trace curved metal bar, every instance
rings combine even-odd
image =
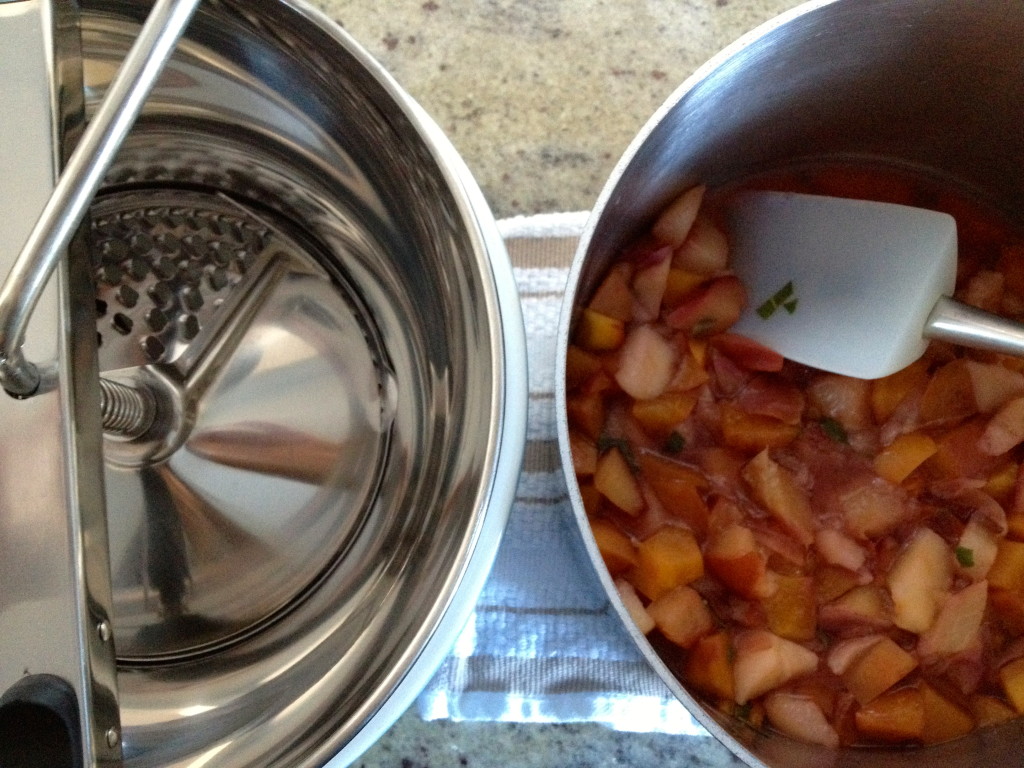
[[[926,338],[948,341],[960,345],[1017,356],[1024,356],[1024,324],[993,314],[946,297],[940,297],[927,321],[924,332]]]
[[[200,0],[157,0],[139,35],[110,85],[104,98],[62,173],[44,209],[0,290],[0,384],[8,393],[20,397],[32,396],[38,388],[40,379],[38,367],[23,356],[22,346],[28,322],[44,287],[77,228],[118,149],[131,128],[152,88]]]

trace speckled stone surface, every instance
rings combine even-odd
[[[344,26],[434,118],[470,167],[497,217],[590,208],[631,140],[663,101],[704,62],[747,31],[798,4],[793,0],[387,0],[312,0],[315,4]],[[717,767],[741,764],[713,739],[617,732],[598,725],[424,722],[411,710],[353,765],[368,768],[596,768],[662,766]]]

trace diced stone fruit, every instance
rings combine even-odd
[[[599,518],[592,518],[590,522],[591,530],[599,551],[606,566],[612,575],[619,575],[627,572],[637,565],[638,560],[635,546],[628,536],[619,529],[610,521]]]
[[[768,694],[764,701],[765,711],[768,719],[777,730],[796,739],[833,748],[839,747],[839,737],[837,732],[828,721],[819,706],[808,696],[782,692]]]
[[[663,297],[666,290],[668,273],[671,266],[671,248],[666,247],[648,256],[646,264],[635,273],[633,280],[633,293],[636,302],[633,319],[644,322],[654,321],[660,314]]]
[[[646,400],[657,397],[663,393],[671,381],[676,369],[677,355],[675,346],[648,325],[637,325],[626,337],[621,350],[619,362],[614,375],[619,386],[629,395],[638,400]]]
[[[580,313],[574,333],[574,342],[585,350],[594,352],[615,350],[621,346],[625,338],[625,326],[623,321],[601,314],[585,307]]]
[[[969,704],[971,712],[978,727],[985,727],[1004,723],[1017,717],[1018,713],[998,698],[994,696],[980,694],[976,694],[971,697]]]
[[[825,562],[834,565],[840,566],[850,571],[856,571],[864,565],[866,558],[866,551],[858,543],[839,531],[827,528],[818,530],[815,534],[814,548]]]
[[[925,719],[924,699],[920,690],[912,687],[904,687],[880,696],[862,707],[855,714],[856,725],[861,734],[868,740],[886,742],[920,741],[924,735]]]
[[[979,448],[985,453],[991,456],[998,456],[1004,454],[1017,445],[1024,441],[1024,398],[1017,398],[1009,402],[999,409],[987,424],[979,442]]]
[[[743,476],[753,491],[759,503],[782,525],[785,530],[802,544],[809,545],[814,541],[813,513],[806,493],[788,471],[770,458],[767,450],[763,450],[743,467]]]
[[[984,617],[988,595],[988,583],[981,580],[946,598],[933,625],[920,638],[918,645],[918,653],[924,659],[941,656],[950,656],[966,650],[977,637]]]
[[[751,529],[743,525],[733,524],[713,533],[706,546],[705,559],[707,570],[727,588],[748,599],[759,599],[769,597],[774,591],[777,585],[769,576],[765,557],[758,548],[755,536]]]
[[[674,267],[693,273],[711,275],[725,270],[728,265],[728,244],[725,234],[707,217],[698,213],[684,242],[675,249],[672,261]]]
[[[808,641],[815,638],[817,626],[817,607],[815,599],[814,580],[809,576],[786,575],[776,574],[774,579],[776,586],[774,593],[763,601],[769,630],[784,638],[796,641]]]
[[[655,628],[655,622],[643,604],[632,585],[623,579],[616,579],[615,584],[617,591],[633,622],[642,633],[646,635]]]
[[[766,630],[750,630],[738,634],[733,641],[736,653],[734,666],[735,696],[736,703],[743,704],[791,681],[809,674],[817,668],[818,656],[812,651],[794,642],[780,637]]]
[[[843,517],[846,530],[858,539],[870,539],[882,536],[895,530],[912,516],[914,511],[903,491],[883,479],[866,474],[852,482],[837,498],[838,508]]]
[[[715,622],[708,608],[699,594],[690,586],[679,586],[665,593],[650,603],[647,610],[659,630],[667,639],[683,648],[689,648],[701,637],[711,633],[715,627]]]
[[[694,536],[690,531],[668,525],[637,545],[638,562],[630,580],[641,593],[651,600],[655,600],[676,587],[688,584],[702,576],[704,571],[702,554]]]
[[[684,668],[684,677],[687,683],[698,691],[715,699],[726,700],[734,700],[735,693],[732,658],[733,654],[732,643],[727,632],[722,631],[704,636],[698,639],[688,654]]]
[[[971,714],[941,694],[932,686],[922,682],[919,686],[923,697],[924,715],[924,725],[922,735],[923,742],[927,744],[942,743],[965,735],[974,729],[975,723]]]
[[[920,634],[927,631],[932,625],[938,612],[939,606],[949,589],[952,577],[953,555],[943,539],[929,528],[920,528],[913,535],[891,568],[886,581],[893,600],[895,624],[903,629]]]
[[[988,573],[988,582],[994,588],[1024,592],[1024,543],[1004,538],[998,545],[997,555]]]
[[[599,457],[594,475],[594,484],[597,490],[614,505],[630,515],[638,515],[644,507],[644,499],[639,484],[623,454],[617,447],[612,447]]]
[[[632,272],[632,265],[625,263],[618,263],[610,270],[595,292],[588,305],[589,309],[599,314],[625,322],[633,320],[634,298],[629,285]]]
[[[829,669],[838,676],[844,674],[852,665],[861,656],[885,636],[878,634],[873,634],[846,639],[835,643],[829,651],[826,662]]]
[[[867,704],[899,682],[917,667],[917,660],[888,637],[883,636],[863,653],[855,657],[840,676],[849,691],[862,705]]]
[[[996,363],[982,363],[966,359],[965,364],[971,381],[977,407],[981,413],[993,413],[1012,399],[1024,393],[1024,374]]]
[[[654,238],[660,243],[676,247],[682,244],[688,236],[699,211],[702,203],[706,187],[702,185],[690,188],[669,204],[661,213],[652,226],[651,231]]]
[[[1018,713],[1024,714],[1024,658],[1019,658],[1003,666],[1000,670],[999,675],[1005,694]]]
[[[746,289],[740,279],[730,275],[715,278],[698,288],[680,302],[677,307],[666,315],[665,322],[669,327],[688,332],[697,337],[705,337],[725,331],[738,320],[747,301]]]
[[[909,433],[897,437],[892,443],[877,454],[873,462],[875,470],[880,476],[893,483],[900,484],[916,469],[937,451],[937,445],[931,437],[922,433]]]
[[[832,602],[821,606],[818,618],[822,627],[830,631],[847,632],[866,629],[876,630],[888,628],[892,625],[891,606],[884,589],[873,583],[854,587]]]

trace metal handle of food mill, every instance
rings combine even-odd
[[[67,163],[48,201],[0,290],[0,386],[16,398],[29,397],[38,390],[41,379],[39,367],[25,358],[22,348],[29,319],[55,267],[71,240],[103,178],[197,6],[200,0],[157,0],[136,40],[110,85],[104,98]],[[104,398],[109,398],[109,387],[104,387]]]

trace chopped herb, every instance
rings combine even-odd
[[[956,558],[958,562],[962,567],[969,568],[974,566],[974,554],[972,549],[958,546],[955,551]]]
[[[735,717],[742,720],[749,720],[752,710],[752,706],[750,702],[737,706],[734,711]]]
[[[829,417],[821,419],[819,423],[822,429],[828,437],[837,442],[845,444],[849,442],[848,436],[844,427],[836,420]]]
[[[793,314],[796,310],[798,301],[794,294],[794,287],[792,281],[789,281],[778,291],[772,296],[761,304],[756,311],[759,316],[763,319],[769,319],[777,311],[779,307],[783,307],[789,314]]]
[[[690,332],[690,335],[695,338],[700,338],[708,335],[715,326],[717,322],[715,318],[702,318],[695,323]]]
[[[599,454],[603,454],[614,448],[618,449],[623,456],[632,472],[639,473],[639,465],[636,459],[631,446],[628,441],[622,438],[603,435],[597,440],[597,447]]]
[[[685,448],[686,442],[684,437],[678,431],[673,431],[666,440],[663,446],[663,451],[671,455],[677,454]]]

